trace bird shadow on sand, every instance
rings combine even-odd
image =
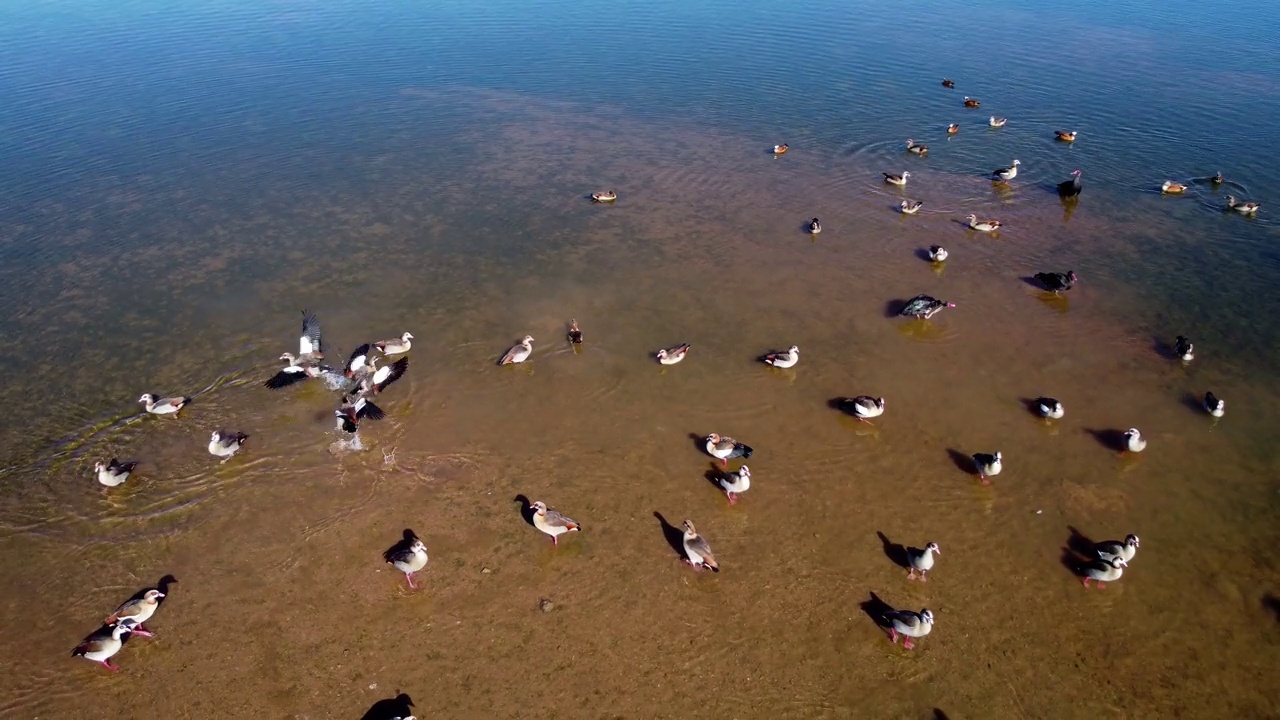
[[[709,464],[709,468],[704,474],[705,479],[715,488],[723,493],[723,489],[720,484],[720,480],[729,478],[730,474],[726,470],[722,469],[718,462],[713,461]]]
[[[1154,352],[1159,356],[1168,360],[1176,360],[1180,359],[1173,344],[1158,336],[1153,336],[1151,346]]]
[[[1206,414],[1203,398],[1198,397],[1190,392],[1182,394],[1181,402],[1184,406],[1197,414]]]
[[[880,539],[885,556],[897,565],[905,569],[909,569],[908,551],[904,545],[892,542],[883,532],[877,531],[876,535]]]
[[[903,309],[907,306],[908,300],[906,299],[892,299],[887,302],[885,308],[885,318],[893,318],[898,317]]]
[[[533,518],[535,513],[531,502],[527,496],[523,494],[519,494],[513,498],[513,502],[519,502],[521,506],[520,511],[522,517],[527,524],[534,526]]]
[[[949,720],[949,716],[942,710],[938,708],[933,708],[933,716],[934,720]]]
[[[1100,429],[1086,428],[1085,432],[1093,436],[1098,443],[1104,447],[1114,452],[1120,453],[1124,452],[1126,448],[1124,431],[1112,428],[1108,429]]]
[[[857,418],[854,402],[855,398],[842,396],[829,399],[827,404],[830,409],[835,410],[851,417]]]
[[[918,248],[915,253],[917,258],[924,261],[929,262],[933,262],[933,260],[930,256],[929,249],[927,248]]]
[[[1077,577],[1083,577],[1082,570],[1083,565],[1096,558],[1096,553],[1094,549],[1095,541],[1073,526],[1068,526],[1069,536],[1066,543],[1061,550],[1060,561],[1064,568]]]
[[[1044,286],[1033,276],[1021,276],[1020,279],[1027,285],[1033,288],[1044,292],[1045,290]]]
[[[960,470],[968,475],[977,477],[978,473],[971,455],[962,452],[953,448],[948,448],[947,453],[954,465]]]
[[[681,560],[689,560],[685,551],[683,542],[684,534],[683,530],[672,525],[666,519],[660,512],[656,511],[652,515],[659,521],[664,538],[668,544]]]
[[[886,614],[894,611],[895,609],[871,591],[869,599],[860,603],[861,610],[879,627],[886,630],[890,628],[892,624],[885,618]]]
[[[707,450],[706,446],[707,440],[707,435],[700,435],[696,433],[689,433],[688,437],[697,451],[704,455],[707,455]]]
[[[361,720],[393,720],[411,716],[414,703],[408,694],[400,693],[395,697],[376,701],[362,717]]]
[[[1263,607],[1272,613],[1277,621],[1280,621],[1280,597],[1273,593],[1267,593],[1262,599],[1262,603]]]
[[[1028,398],[1024,397],[1019,399],[1024,406],[1027,412],[1038,418],[1043,418],[1039,410],[1039,398]]]

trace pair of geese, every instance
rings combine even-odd
[[[103,627],[85,638],[72,652],[72,657],[81,657],[100,664],[112,671],[116,671],[120,668],[109,661],[122,649],[125,640],[131,635],[149,637],[154,634],[143,625],[155,614],[165,593],[157,588],[151,588],[119,605],[114,612],[105,619]]]
[[[216,430],[211,433],[211,438],[207,447],[210,454],[220,458],[224,464],[242,447],[249,436],[243,433],[224,430]],[[192,401],[192,397],[180,396],[162,398],[153,393],[145,393],[139,399],[147,413],[158,415],[171,415],[178,417],[182,409]],[[114,458],[105,466],[100,463],[95,464],[95,472],[100,483],[108,487],[113,487],[122,484],[136,467],[136,462],[122,463]]]

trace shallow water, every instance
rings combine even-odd
[[[88,4],[8,15],[0,87],[6,206],[0,217],[0,365],[15,379],[4,390],[0,551],[14,667],[0,686],[0,715],[357,717],[377,700],[408,692],[419,714],[512,717],[553,709],[564,716],[852,717],[1192,717],[1276,714],[1276,561],[1276,428],[1275,224],[1266,207],[1280,186],[1265,120],[1276,113],[1274,41],[1216,18],[1147,8],[1141,27],[1110,5],[1041,15],[932,2],[905,23],[900,10],[622,3],[601,14],[552,6],[354,6],[318,11],[286,5],[103,13]],[[315,384],[273,393],[259,386],[295,341],[302,306],[320,313],[331,355],[410,329],[416,337],[409,373],[379,400],[390,418],[364,427],[356,450],[331,430],[336,397]],[[129,642],[117,676],[65,655],[117,602],[168,573],[179,579],[151,625],[159,635]],[[1063,563],[1073,528],[1096,541],[1138,532],[1143,548],[1120,583],[1087,593]],[[694,436],[727,433],[753,446],[753,487],[734,508],[705,478],[713,468]],[[937,614],[937,627],[914,654],[893,648],[860,606],[872,599]],[[1256,220],[1222,214],[1202,183],[1186,198],[1160,197],[1158,183],[1221,171],[1264,210]],[[689,517],[710,540],[724,571],[701,575],[680,564],[663,531]],[[545,500],[585,525],[555,549],[520,519],[519,495]],[[433,557],[413,594],[378,555],[412,526]],[[876,534],[909,546],[937,540],[944,554],[928,584],[907,582]],[[893,304],[923,291],[957,303],[927,324],[887,318]],[[832,398],[867,393],[888,398],[887,415],[868,426],[827,407]],[[114,455],[143,461],[130,483],[106,492],[89,479],[93,461]],[[143,391],[196,396],[180,419],[137,416]],[[203,449],[217,426],[251,434],[243,454],[220,466]],[[1022,278],[1074,267],[1083,280],[1066,298],[1047,297]],[[967,470],[967,455],[1004,451],[1007,469],[985,488]],[[1136,424],[1152,442],[1145,454],[1119,458],[1107,439]],[[538,339],[527,366],[496,368],[494,360],[525,332]],[[1063,399],[1067,418],[1045,424],[1024,403],[1043,393]],[[793,371],[767,369],[753,359],[795,343],[803,358]],[[1085,196],[1064,206],[1051,191],[1075,167],[1084,169]],[[957,220],[970,212],[1006,221],[999,238],[968,233]],[[1196,339],[1198,360],[1185,367],[1163,355],[1177,333]],[[1024,164],[1010,191],[995,189],[984,175],[1017,156]],[[662,369],[650,353],[686,340],[694,347],[684,364]],[[1216,423],[1196,406],[1207,388],[1228,400],[1229,415]],[[1012,39],[999,55],[971,45],[977,32]],[[904,193],[881,184],[881,171],[913,171]],[[918,255],[936,242],[953,253],[941,269]],[[893,212],[901,195],[927,202],[915,218]],[[572,316],[588,338],[576,352],[563,338]],[[901,151],[908,135],[932,146],[927,159]],[[593,206],[587,193],[617,187],[617,203]],[[1074,146],[1052,141],[1058,125],[1082,131]],[[979,125],[991,112],[1011,117],[1000,131]],[[816,214],[825,230],[814,238],[801,229]],[[959,107],[964,93],[983,99],[981,111]],[[1069,74],[1060,59],[1086,46]]]

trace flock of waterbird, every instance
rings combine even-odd
[[[323,363],[320,323],[316,315],[304,310],[298,353],[285,352],[279,358],[286,365],[262,384],[275,391],[311,379],[321,379],[330,390],[341,392],[335,429],[355,437],[363,420],[381,420],[387,414],[372,400],[406,373],[413,335],[407,331],[398,338],[358,346],[341,369]],[[160,588],[146,588],[124,602],[72,652],[117,671],[111,661],[131,635],[152,636],[145,626],[166,596]],[[1081,557],[1075,568],[1085,588],[1119,580],[1139,548],[1139,538],[1131,533],[1123,540],[1095,543],[1091,557]],[[729,460],[748,460],[755,450],[729,436],[711,433],[705,437],[704,451],[723,465],[716,482],[732,505],[751,487],[752,473],[745,463],[730,473]],[[881,609],[879,621],[895,644],[900,636],[907,650],[934,628],[934,614],[927,608],[918,611]],[[425,568],[429,560],[426,545],[412,530],[405,530],[402,539],[383,553],[384,560],[405,575],[409,588],[416,589],[414,575]],[[561,535],[582,530],[581,524],[539,500],[528,504],[528,521],[557,545]],[[690,520],[683,521],[683,559],[695,569],[721,569],[709,543]],[[908,580],[926,581],[942,551],[932,540],[920,548],[904,548]],[[886,399],[867,395],[838,400],[838,409],[867,424],[885,412]],[[245,446],[247,434],[217,428],[212,431],[207,451],[225,464]],[[193,398],[145,393],[138,399],[147,414],[178,416]],[[122,486],[139,463],[111,459],[94,465],[95,478],[106,487]],[[953,304],[922,293],[907,301],[897,314],[925,321]],[[997,452],[972,454],[973,470],[984,486],[1003,471],[1004,454]],[[1033,277],[1046,291],[1058,295],[1068,291],[1079,281],[1075,271],[1038,273]],[[499,358],[498,365],[516,365],[528,361],[533,353],[534,337],[526,335]],[[800,361],[800,349],[793,344],[786,351],[766,353],[758,359],[764,364],[783,369],[794,368]],[[1047,422],[1065,417],[1064,405],[1053,397],[1038,397],[1029,406]],[[1130,428],[1119,437],[1118,452],[1141,453],[1148,443],[1137,428]],[[691,345],[685,343],[656,351],[655,358],[662,365],[675,365],[687,358]],[[1076,199],[1081,193],[1080,169],[1057,187],[1063,199]],[[1173,345],[1173,355],[1184,363],[1194,360],[1194,346],[1187,337],[1179,335]],[[1216,419],[1225,415],[1225,402],[1208,391],[1202,400],[1205,411]],[[992,182],[1007,183],[1016,178],[1021,161],[1014,159],[1009,166],[992,171]],[[1004,223],[968,215],[967,227],[980,232],[996,232]],[[1227,197],[1227,210],[1247,215],[1256,214],[1259,204]],[[568,324],[567,341],[577,346],[585,340],[576,318]],[[884,182],[904,188],[912,175],[906,170],[900,174],[884,173]],[[945,263],[950,253],[936,244],[927,250],[930,262]],[[616,190],[591,193],[593,203],[612,203],[618,199]],[[913,155],[926,156],[929,148],[908,138],[905,149]],[[924,202],[904,198],[899,210],[914,215]],[[1186,185],[1166,180],[1160,191],[1172,194],[1186,192]],[[1054,133],[1058,141],[1075,142],[1079,133],[1060,129]],[[808,225],[811,234],[821,233],[821,221],[815,216]],[[1008,119],[990,116],[988,126],[1003,127]],[[965,96],[963,106],[978,109],[980,101]],[[789,152],[788,144],[774,145],[775,157]],[[953,122],[946,131],[955,136],[960,126]],[[1224,181],[1220,172],[1210,179],[1216,186]],[[954,88],[954,81],[944,80],[943,87]]]

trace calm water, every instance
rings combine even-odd
[[[377,700],[408,692],[419,716],[720,717],[1259,717],[1280,714],[1276,457],[1280,203],[1278,10],[1257,1],[1222,9],[1097,3],[1034,12],[933,0],[913,7],[699,3],[432,3],[210,3],[158,10],[145,4],[66,2],[0,10],[0,368],[8,374],[0,428],[0,601],[13,619],[0,704],[4,716],[359,717]],[[341,452],[331,429],[335,397],[316,386],[271,393],[259,386],[295,341],[299,308],[319,311],[332,350],[413,331],[410,374],[380,401],[391,417],[362,431],[367,452]],[[117,676],[66,655],[116,603],[168,573],[180,579],[145,637],[126,646]],[[1096,540],[1139,533],[1143,548],[1121,582],[1087,594],[1063,564],[1073,529]],[[690,435],[729,433],[755,446],[752,489],[734,509],[704,480],[710,466]],[[937,614],[937,627],[914,654],[893,648],[859,606],[872,598]],[[676,561],[654,512],[674,524],[691,517],[715,547],[725,572],[700,577]],[[547,500],[587,528],[554,551],[520,519],[517,493]],[[433,558],[413,595],[378,556],[408,526],[425,538]],[[907,583],[876,533],[900,544],[938,542],[944,553],[929,584]],[[922,291],[958,303],[928,324],[886,319],[886,307]],[[872,428],[842,417],[827,402],[863,392],[888,397],[888,414]],[[90,477],[93,462],[115,455],[143,462],[130,484],[105,493]],[[220,466],[202,449],[216,426],[251,433],[244,455]],[[197,396],[181,419],[136,416],[144,391]],[[1022,279],[1038,271],[1074,269],[1083,277],[1067,299],[1045,297]],[[985,489],[961,466],[969,452],[1003,450],[1007,470]],[[1137,425],[1152,441],[1141,457],[1116,457],[1108,433]],[[532,364],[499,370],[492,361],[525,332],[538,339]],[[1024,401],[1043,393],[1063,399],[1068,417],[1050,426],[1030,416]],[[804,357],[794,371],[769,371],[753,357],[795,343]],[[956,221],[971,212],[1007,223],[999,238],[970,235]],[[648,354],[685,340],[696,348],[684,364],[662,371]],[[1195,338],[1199,358],[1186,368],[1162,355],[1179,332]],[[1052,188],[1079,167],[1087,189],[1078,204],[1060,204]],[[1222,213],[1225,192],[1263,204],[1256,219]],[[1196,408],[1209,388],[1227,400],[1229,415],[1215,423]],[[993,188],[986,175],[1017,157],[1023,166],[1011,189]],[[562,339],[569,317],[581,320],[588,343],[576,354]],[[932,268],[918,253],[935,242],[952,250],[946,268]],[[880,172],[910,169],[903,192],[881,184]],[[904,195],[927,203],[915,218],[892,211]],[[1164,178],[1191,183],[1187,197],[1161,197]],[[593,207],[586,193],[616,187],[618,203]],[[902,152],[907,136],[931,145],[927,159]],[[1052,141],[1059,127],[1081,132],[1072,146]],[[825,228],[816,239],[800,230],[816,214]]]

